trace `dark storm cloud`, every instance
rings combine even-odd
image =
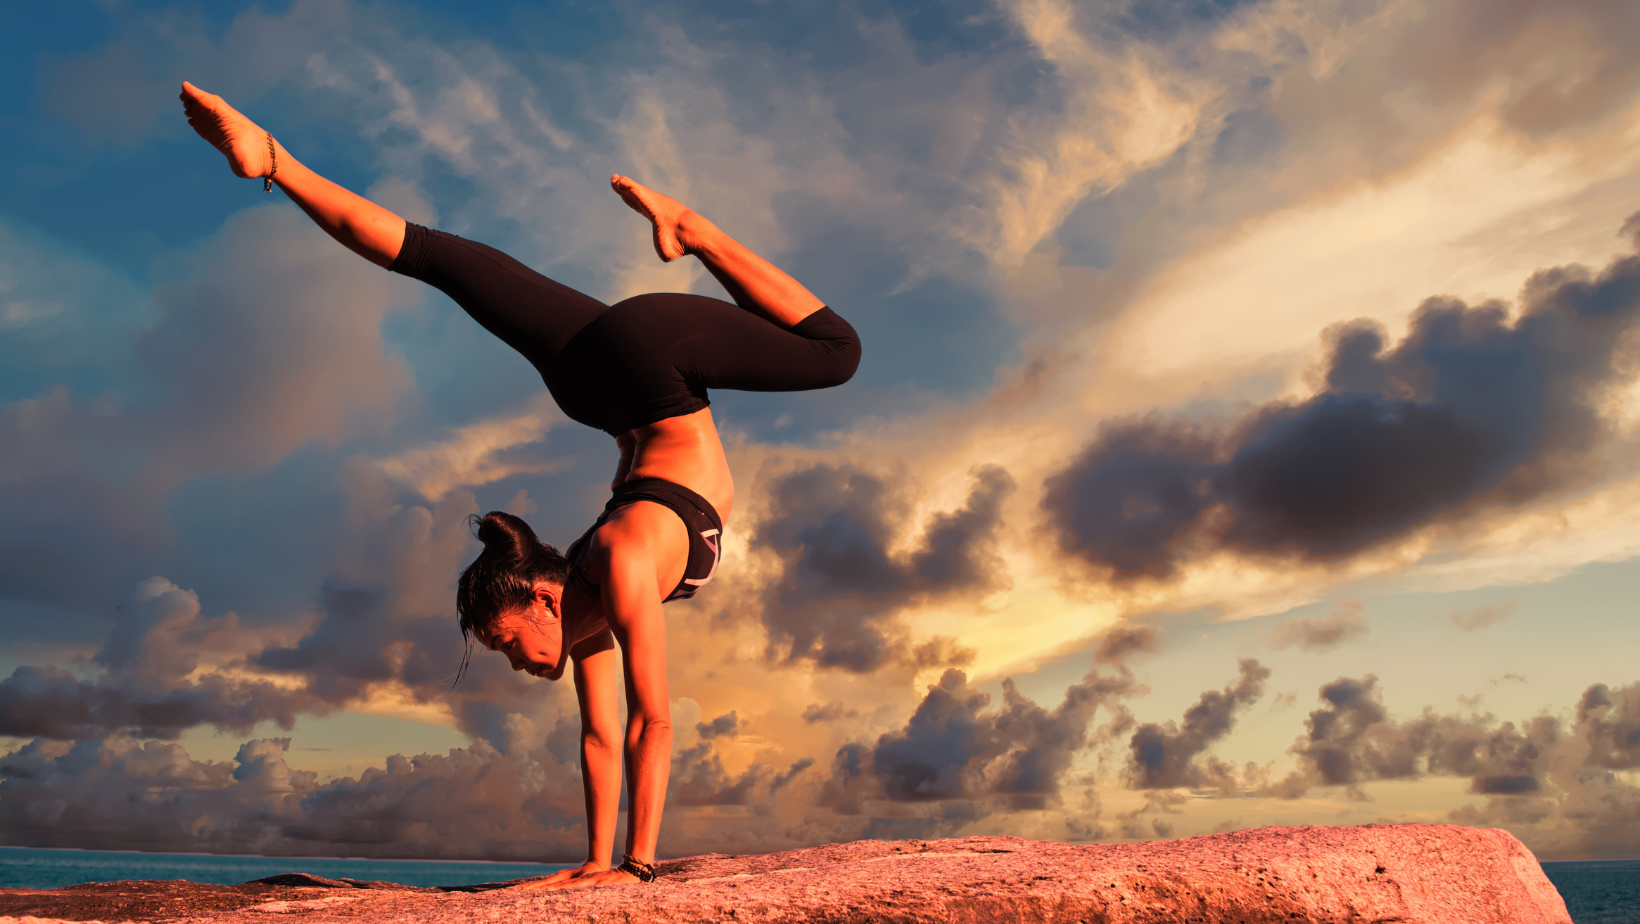
[[[805,757],[796,761],[786,770],[781,772],[771,781],[770,788],[771,792],[777,791],[789,783],[800,774],[814,765],[815,759]]]
[[[1640,684],[1613,691],[1603,684],[1596,684],[1586,690],[1576,710],[1576,720],[1590,749],[1587,761],[1590,765],[1611,770],[1629,770],[1640,768]]]
[[[207,724],[243,734],[265,719],[290,729],[299,712],[326,712],[328,708],[305,691],[213,670],[192,679],[203,655],[223,652],[224,647],[241,642],[242,631],[235,616],[203,616],[197,596],[158,577],[142,582],[133,598],[120,607],[112,633],[92,661],[106,669],[104,676],[88,681],[52,666],[22,666],[0,684],[0,735],[92,740],[125,728],[145,737],[174,738],[190,727]]]
[[[315,773],[291,769],[284,760],[290,739],[263,739],[243,744],[232,764],[192,760],[180,745],[115,737],[69,743],[37,740],[0,760],[0,823],[12,844],[42,847],[97,845],[105,849],[333,856],[573,860],[584,850],[580,781],[573,765],[560,765],[544,750],[509,757],[480,744],[441,755],[393,756],[359,776],[318,784]]]
[[[1599,473],[1597,452],[1611,427],[1600,411],[1604,397],[1633,377],[1634,330],[1640,314],[1640,257],[1617,258],[1598,274],[1576,265],[1541,271],[1525,284],[1518,319],[1499,301],[1472,306],[1451,298],[1430,298],[1415,312],[1405,339],[1390,345],[1381,327],[1363,320],[1331,329],[1320,393],[1303,402],[1264,405],[1223,430],[1153,418],[1107,425],[1066,469],[1046,479],[1042,506],[1063,551],[1123,578],[1168,575],[1180,561],[1215,545],[1260,555],[1294,555],[1313,560],[1341,559],[1436,520],[1486,505],[1516,505]],[[1640,232],[1640,220],[1630,218],[1625,234]]]
[[[1202,756],[1210,746],[1231,731],[1237,713],[1259,700],[1271,671],[1254,659],[1239,659],[1239,677],[1220,690],[1203,691],[1197,702],[1186,710],[1180,723],[1145,723],[1135,730],[1129,742],[1129,772],[1131,785],[1138,789],[1162,789],[1180,787],[1211,787],[1223,789],[1233,788],[1232,770],[1222,762]]]
[[[1110,630],[1101,640],[1094,657],[1095,663],[1110,664],[1120,663],[1133,654],[1155,652],[1159,647],[1159,640],[1154,630],[1149,627],[1133,625],[1121,625]]]
[[[124,591],[145,574],[142,563],[176,538],[168,506],[180,485],[205,475],[262,473],[305,445],[340,443],[386,425],[409,381],[404,361],[384,349],[379,327],[403,287],[315,233],[305,217],[290,209],[262,208],[236,214],[187,258],[195,271],[156,287],[145,324],[120,326],[123,400],[78,400],[64,388],[0,408],[0,508],[0,600],[44,604],[50,613],[83,614],[94,632]],[[288,727],[299,711],[327,712],[360,686],[274,683],[221,669],[246,663],[271,635],[245,630],[232,615],[203,617],[193,596],[153,578],[137,584],[137,599],[116,613],[106,642],[91,663],[104,674],[75,677],[39,664],[0,683],[0,727],[22,735],[100,737],[122,728],[167,738],[200,723],[243,732],[264,718]],[[424,671],[414,651],[395,669],[402,679]],[[289,525],[265,521],[238,527],[248,533],[285,529]],[[288,567],[289,558],[273,555],[266,568]],[[401,640],[390,634],[375,640],[382,646]],[[353,662],[340,674],[367,672]]]
[[[708,722],[696,723],[696,730],[701,739],[708,740],[718,737],[733,737],[737,735],[742,723],[738,720],[737,711],[731,711]]]
[[[0,683],[0,735],[95,740],[117,732],[170,739],[199,724],[244,734],[264,720],[290,729],[300,715],[324,715],[371,696],[378,684],[390,684],[419,703],[447,702],[461,730],[508,755],[535,747],[539,736],[527,715],[552,719],[567,692],[510,670],[504,659],[478,651],[459,691],[449,689],[462,654],[445,578],[471,541],[461,524],[471,501],[457,498],[441,503],[436,510],[398,508],[364,539],[358,557],[373,560],[370,568],[353,570],[380,579],[367,585],[329,581],[322,590],[316,623],[304,637],[292,626],[250,631],[232,614],[204,614],[197,595],[158,577],[141,582],[132,598],[119,607],[105,644],[90,660],[102,672],[81,677],[50,666],[25,666]],[[429,560],[442,562],[436,570],[423,567]]]
[[[323,712],[306,693],[284,689],[272,683],[236,681],[221,674],[207,674],[197,682],[184,682],[167,691],[145,690],[124,682],[102,683],[85,682],[58,668],[24,666],[0,683],[0,735],[62,739],[96,739],[123,728],[143,737],[173,739],[192,726],[211,725],[223,730],[246,733],[261,721],[272,721],[289,730],[300,712]]]
[[[449,616],[412,617],[396,612],[390,605],[388,588],[376,586],[342,586],[329,581],[321,593],[321,620],[315,630],[290,648],[269,648],[256,655],[253,663],[265,669],[302,675],[313,695],[337,703],[362,694],[371,683],[401,678],[413,687],[448,685],[453,679],[456,661],[450,654],[460,646]]]
[[[1328,651],[1352,639],[1366,635],[1370,628],[1361,613],[1363,605],[1356,601],[1343,601],[1324,618],[1304,617],[1283,621],[1274,625],[1270,631],[1272,647],[1280,649],[1296,646],[1311,653]]]
[[[704,740],[673,755],[667,800],[668,805],[699,806],[749,805],[752,801],[754,790],[775,775],[773,769],[764,764],[754,763],[738,776],[730,776],[724,769],[721,758],[710,741]]]
[[[1587,688],[1568,723],[1547,714],[1520,723],[1498,722],[1488,715],[1448,716],[1427,710],[1418,717],[1397,723],[1385,710],[1375,677],[1341,678],[1319,688],[1324,707],[1309,714],[1306,734],[1291,749],[1301,768],[1269,791],[1294,798],[1314,786],[1353,786],[1380,779],[1411,779],[1426,775],[1469,776],[1474,794],[1515,795],[1544,791],[1555,774],[1640,769],[1640,684],[1614,690],[1600,683]]]
[[[834,700],[822,706],[818,703],[810,703],[804,710],[802,714],[803,721],[810,724],[836,721],[840,719],[858,717],[858,712],[849,708],[840,700]]]
[[[951,669],[934,685],[903,728],[880,736],[875,744],[851,743],[836,752],[831,773],[816,802],[845,815],[864,812],[863,803],[874,800],[905,803],[928,803],[997,798],[1013,809],[1041,809],[1058,794],[1061,779],[1075,755],[1089,743],[1090,724],[1098,707],[1112,708],[1120,700],[1141,690],[1125,667],[1111,674],[1095,670],[1067,690],[1063,702],[1048,711],[1020,693],[1011,678],[1003,680],[1004,700],[1001,709],[990,709],[990,695],[970,688],[964,672]]]
[[[896,657],[927,660],[926,655],[938,655],[950,663],[963,655],[949,645],[939,651],[909,651],[890,625],[894,609],[917,595],[988,589],[1004,581],[1003,566],[990,547],[1004,498],[1015,488],[1012,478],[1001,468],[987,465],[974,470],[974,484],[963,508],[938,514],[925,525],[919,547],[901,559],[887,550],[903,515],[904,502],[882,479],[855,468],[820,465],[788,475],[771,487],[772,513],[759,529],[756,541],[778,554],[783,562],[782,575],[766,591],[762,618],[771,636],[771,650],[785,660],[811,659],[820,664],[865,673]]]

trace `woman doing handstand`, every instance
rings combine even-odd
[[[308,170],[267,133],[216,96],[185,83],[181,97],[192,128],[226,155],[236,175],[270,179],[337,241],[379,266],[433,284],[534,365],[566,415],[613,435],[620,452],[611,498],[596,523],[561,556],[518,518],[494,511],[479,520],[478,535],[486,547],[459,579],[456,602],[463,634],[509,657],[514,669],[557,680],[571,660],[579,706],[589,849],[588,862],[537,885],[551,888],[649,880],[668,779],[671,744],[662,602],[692,596],[716,571],[722,529],[734,502],[731,475],[707,402],[710,387],[778,392],[840,385],[851,377],[859,361],[860,345],[854,330],[799,283],[676,201],[617,174],[610,181],[617,194],[651,222],[655,249],[663,262],[693,254],[720,281],[735,304],[696,295],[651,293],[608,306],[542,276],[493,248],[414,224]],[[629,801],[626,858],[610,869],[624,753]],[[617,643],[623,655],[628,718],[622,747],[617,703]]]

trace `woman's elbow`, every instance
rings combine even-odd
[[[633,716],[629,726],[629,736],[636,737],[650,737],[663,736],[670,738],[673,731],[672,723],[669,717],[663,716],[648,717],[642,716]]]

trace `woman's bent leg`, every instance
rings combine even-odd
[[[824,305],[787,330],[724,300],[680,293],[636,296],[612,307],[597,321],[596,330],[612,355],[619,357],[619,374],[638,406],[631,409],[632,416],[646,423],[706,407],[706,390],[722,388],[750,391],[796,391],[837,386],[851,378],[860,360],[860,342],[852,326]]]
[[[610,182],[628,205],[651,221],[656,251],[666,262],[686,254],[694,254],[721,283],[737,304],[789,329],[825,305],[796,280],[729,236],[707,219],[673,199],[645,187],[626,177],[615,175]]]

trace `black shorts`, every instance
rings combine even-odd
[[[535,366],[561,409],[572,419],[615,435],[667,418],[693,413],[709,405],[708,388],[756,391],[796,391],[836,386],[851,378],[860,360],[860,342],[853,328],[826,306],[789,329],[727,301],[697,295],[666,293],[635,296],[609,306],[535,272],[495,248],[408,222],[402,248],[389,270],[427,282],[445,292],[484,327],[518,351]]]

